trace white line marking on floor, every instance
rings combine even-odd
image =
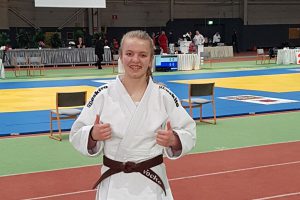
[[[96,190],[85,190],[83,191],[73,192],[69,193],[65,193],[54,195],[45,196],[32,198],[24,199],[21,200],[35,200],[49,198],[58,197],[70,195],[79,194],[83,193],[92,192]]]
[[[300,142],[300,140],[292,140],[294,141],[289,141],[274,143],[269,143],[257,145],[250,146],[246,146],[234,148],[230,148],[222,150],[217,150],[198,152],[194,152],[187,155],[186,156],[192,155],[203,154],[207,154],[217,152],[227,151],[234,150],[239,150],[252,148],[259,147],[263,147],[275,145],[285,144],[292,143],[296,143]],[[37,171],[31,172],[30,171],[28,172],[13,174],[0,175],[0,178],[3,177],[15,176],[22,175],[32,174],[39,173],[57,171],[61,170],[76,169],[81,168],[99,166],[103,164],[101,163],[97,164],[95,164],[78,166],[66,167],[58,168],[54,169]]]
[[[252,200],[266,200],[278,198],[292,196],[300,195],[300,192],[295,192],[297,193],[290,193],[278,195],[266,197],[254,199]]]
[[[238,172],[244,171],[248,171],[258,169],[273,167],[280,166],[295,164],[299,164],[300,162],[300,161],[292,161],[294,162],[289,162],[276,164],[266,165],[254,167],[238,169],[234,170],[223,171],[211,173],[195,175],[191,176],[182,177],[169,179],[169,181],[172,181],[186,179],[196,178],[200,177],[209,176],[223,174]]]
[[[223,171],[211,173],[189,176],[174,178],[169,179],[169,181],[176,181],[180,180],[197,178],[201,177],[217,175],[221,174],[236,173],[234,172],[248,171],[258,169],[273,167],[282,166],[286,165],[299,164],[300,162],[300,161],[295,161],[293,162],[289,162],[276,164],[259,166],[255,167],[238,169],[234,170]],[[24,200],[35,200],[48,198],[55,197],[70,195],[78,194],[83,193],[95,191],[96,190],[82,190],[84,191],[79,191],[75,192],[65,193],[53,195],[38,197],[27,199],[21,199]],[[275,198],[275,196],[273,197],[264,197],[267,199],[261,198],[263,199],[254,199],[257,200],[266,200],[271,198]],[[294,195],[299,193],[292,193],[290,194],[286,194],[289,195]]]

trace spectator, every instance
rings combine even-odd
[[[165,33],[165,31],[161,31],[161,34],[158,38],[160,48],[163,50],[163,53],[168,53],[168,39]]]
[[[117,39],[115,38],[113,38],[111,46],[111,50],[113,55],[118,54],[119,47],[119,43]]]
[[[101,62],[103,61],[104,47],[104,43],[101,37],[102,36],[96,35],[95,51],[96,56],[97,54],[98,59],[96,65],[99,68],[97,69],[102,69]]]
[[[188,33],[187,31],[187,33],[183,35],[184,40],[188,41],[192,41],[192,34],[190,30]]]
[[[234,30],[232,36],[232,44],[234,52],[239,53],[238,42],[238,37],[237,32],[238,31]]]
[[[217,46],[217,44],[221,42],[221,37],[219,33],[220,32],[216,32],[213,36],[213,46]]]
[[[76,44],[76,47],[79,48],[85,48],[85,43],[84,45],[83,38],[82,37],[78,37]]]
[[[195,31],[195,35],[193,39],[193,40],[196,46],[201,45],[203,45],[205,41],[205,40],[202,34],[199,34],[201,33],[197,30]]]

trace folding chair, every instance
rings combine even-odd
[[[209,62],[210,65],[209,65],[211,69],[212,67],[211,52],[207,52],[203,51],[205,52],[201,52],[201,57],[203,57],[204,64],[207,62]]]
[[[28,60],[29,64],[32,68],[33,70],[33,74],[35,69],[36,69],[40,71],[40,75],[43,75],[42,70],[44,71],[45,70],[44,65],[43,63],[42,65],[42,62],[41,57],[29,57]]]
[[[189,85],[188,94],[189,94],[188,99],[182,99],[181,102],[182,103],[184,108],[189,108],[189,112],[191,117],[193,117],[193,108],[200,108],[200,122],[210,123],[212,124],[216,124],[216,113],[214,95],[214,87],[215,83],[201,83],[197,84],[191,84]],[[213,116],[213,122],[205,120],[203,120],[203,106],[204,104],[208,104],[210,103],[212,104]],[[204,97],[205,98],[200,98],[200,97]],[[184,103],[186,104],[188,105],[184,105]]]
[[[81,112],[81,108],[85,105],[86,101],[87,92],[85,91],[81,91],[83,92],[60,92],[56,93],[56,109],[50,111],[50,138],[60,141],[62,140],[61,131],[61,120],[68,119],[76,119]],[[53,121],[57,121],[58,131],[58,136],[54,136],[53,125]]]
[[[259,61],[261,65],[262,64],[265,64],[265,60],[268,59],[269,55],[267,54],[265,54],[264,49],[257,49],[257,54],[256,63],[257,65]]]
[[[27,76],[30,76],[31,74],[31,68],[28,62],[28,58],[26,57],[13,57],[12,60],[12,64],[14,68],[14,73],[16,77],[19,76],[21,76],[21,72],[22,68],[25,68],[26,70]]]

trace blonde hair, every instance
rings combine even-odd
[[[123,36],[120,45],[119,52],[119,56],[122,57],[123,47],[124,41],[129,38],[135,38],[143,40],[148,41],[150,47],[151,53],[150,51],[151,63],[153,62],[154,55],[154,51],[155,47],[152,39],[147,32],[140,30],[135,30],[133,31],[128,32],[124,35]],[[147,76],[149,77],[151,76],[152,78],[152,73],[151,68],[148,68],[147,72]]]

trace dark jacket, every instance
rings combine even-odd
[[[104,43],[102,39],[100,39],[96,41],[95,46],[95,54],[98,55],[100,54],[101,56],[104,52]]]

